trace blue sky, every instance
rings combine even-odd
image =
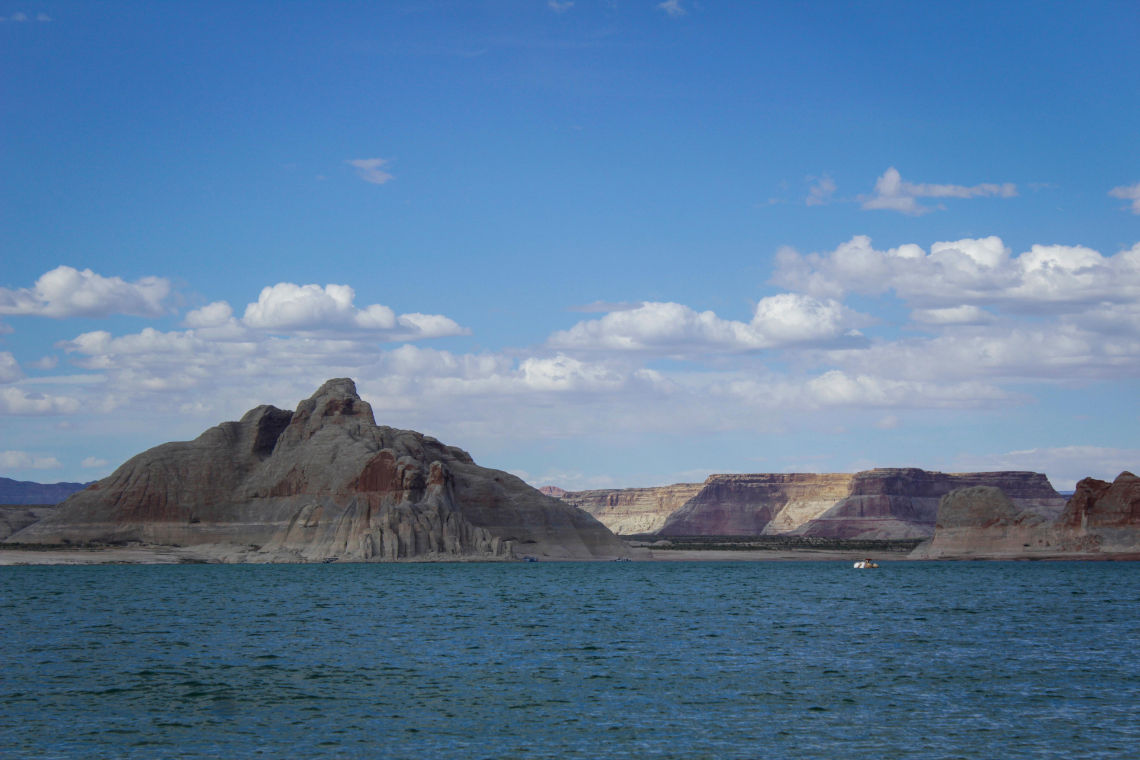
[[[1140,466],[1137,395],[1140,366],[1140,45],[1140,7],[1133,3],[777,3],[576,1],[331,3],[0,3],[0,475],[41,481],[98,478],[144,447],[196,434],[261,402],[290,408],[330,375],[353,376],[383,424],[418,429],[471,450],[479,463],[519,472],[531,482],[575,488],[701,480],[710,472],[851,470],[874,466],[1045,470],[1058,487]]]

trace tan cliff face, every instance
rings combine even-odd
[[[942,473],[910,468],[892,468],[853,473],[799,473],[712,475],[702,484],[683,484],[659,488],[604,490],[569,493],[562,498],[594,515],[618,534],[651,533],[666,536],[727,535],[797,535],[845,539],[856,538],[902,539],[933,535],[939,498],[956,488],[985,485],[1001,488],[1019,508],[1028,509],[1050,518],[1059,513],[1065,503],[1043,474],[1026,472]]]
[[[700,491],[704,484],[677,484],[669,486],[645,488],[591,490],[574,492],[563,492],[561,498],[568,503],[589,513],[618,535],[652,534],[658,531],[669,517]]]
[[[1111,483],[1090,478],[1081,481],[1061,513],[1052,519],[1036,511],[1018,506],[996,489],[966,488],[949,493],[939,503],[936,530],[932,539],[916,548],[911,557],[929,559],[954,558],[1086,557],[1140,556],[1140,478],[1129,472],[1123,472]]]
[[[277,561],[314,561],[335,557],[342,560],[371,561],[442,557],[503,557],[514,553],[563,558],[622,556],[628,549],[595,519],[526,485],[514,475],[477,466],[466,452],[419,433],[375,425],[371,407],[358,396],[352,380],[331,380],[292,412],[265,405],[250,411],[238,422],[228,422],[207,431],[195,441],[164,444],[134,457],[108,477],[64,501],[52,516],[21,530],[7,540],[25,543],[133,541],[177,545],[254,545]]]

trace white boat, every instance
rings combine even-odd
[[[854,569],[874,569],[880,567],[870,559],[854,562]]]

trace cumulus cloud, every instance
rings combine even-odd
[[[687,15],[688,11],[682,6],[680,0],[666,0],[657,5],[657,8],[663,11],[668,15],[675,18]]]
[[[562,2],[558,2],[558,0],[548,0],[547,6],[556,13],[563,13],[569,10],[575,3],[569,0]]]
[[[801,424],[831,424],[843,410],[876,410],[877,427],[891,429],[906,409],[998,409],[1029,401],[1032,385],[1140,378],[1140,246],[1108,256],[1081,246],[1036,246],[1016,256],[996,237],[876,250],[867,237],[856,237],[827,253],[802,255],[788,248],[780,252],[774,280],[791,291],[761,299],[746,322],[672,302],[599,303],[576,308],[599,316],[572,320],[537,346],[476,353],[450,352],[410,344],[384,348],[381,342],[459,334],[463,329],[447,317],[396,313],[383,305],[357,307],[351,287],[281,284],[265,288],[258,299],[239,312],[221,300],[186,313],[181,330],[146,329],[122,336],[98,329],[58,344],[79,374],[68,380],[67,396],[48,395],[56,378],[25,378],[14,359],[0,357],[0,371],[9,373],[0,413],[44,414],[73,412],[139,414],[152,418],[217,420],[235,417],[258,403],[289,407],[331,376],[353,376],[382,423],[423,430],[446,440],[588,436],[600,430],[698,432],[775,430]],[[852,294],[879,296],[893,291],[911,310],[911,330],[899,333],[843,303]]]
[[[359,178],[367,182],[375,184],[384,184],[394,177],[382,169],[384,166],[390,163],[391,159],[370,158],[372,159],[354,159],[346,160],[345,162],[356,169],[356,173]]]
[[[35,470],[56,469],[61,468],[62,464],[56,457],[33,454],[21,451],[2,451],[0,455],[0,469],[7,471],[35,469]]]
[[[897,169],[890,167],[876,182],[873,195],[858,197],[864,210],[880,209],[891,210],[916,216],[928,213],[936,208],[918,203],[917,198],[971,198],[989,196],[1008,198],[1017,195],[1016,185],[1012,183],[996,184],[981,184],[969,187],[959,185],[941,184],[913,183],[903,180]]]
[[[28,363],[28,366],[38,369],[45,370],[50,370],[55,368],[58,364],[59,359],[55,356],[44,356],[37,360]]]
[[[713,311],[698,312],[683,304],[650,302],[633,309],[610,313],[598,320],[582,321],[568,330],[554,333],[547,342],[551,348],[654,353],[664,355],[680,355],[696,353],[733,353],[834,340],[848,334],[857,327],[872,323],[871,319],[852,310],[833,300],[822,301],[806,295],[788,293],[764,298],[758,303],[750,323],[721,319]]]
[[[171,293],[168,279],[157,277],[144,277],[130,284],[119,277],[104,277],[88,269],[80,271],[68,266],[61,266],[42,275],[31,288],[12,290],[0,287],[0,315],[31,315],[58,318],[81,317],[106,317],[112,314],[122,314],[157,318],[167,313],[162,302]]]
[[[1109,196],[1120,199],[1131,201],[1130,207],[1133,214],[1140,214],[1140,181],[1135,184],[1130,186],[1118,186],[1109,191]]]
[[[246,327],[281,333],[308,334],[353,331],[367,333],[393,341],[413,340],[471,334],[467,330],[445,316],[410,313],[397,316],[390,307],[377,304],[358,309],[354,304],[355,292],[350,286],[329,284],[322,288],[316,284],[300,286],[290,283],[280,283],[262,290],[256,303],[249,304],[241,321]],[[227,305],[219,302],[191,313],[186,319],[202,326],[222,327],[223,315],[228,322]]]
[[[808,181],[812,183],[809,188],[809,193],[805,200],[805,204],[809,206],[829,204],[833,195],[837,189],[835,182],[826,174],[819,178],[807,177]]]
[[[94,456],[90,456],[83,459],[81,463],[81,467],[86,468],[102,468],[108,466],[108,461]]]
[[[0,388],[0,415],[30,416],[70,414],[77,412],[80,408],[80,403],[77,399],[67,396],[57,396],[27,391],[21,388],[12,387]]]
[[[873,248],[870,237],[859,235],[830,252],[801,255],[789,247],[778,252],[773,283],[820,298],[842,298],[848,293],[878,295],[892,290],[912,308],[934,310],[969,306],[997,305],[1010,312],[1043,314],[1081,311],[1096,304],[1134,302],[1140,298],[1140,244],[1108,257],[1084,246],[1035,245],[1015,258],[999,237],[934,243],[928,255],[920,246],[909,244],[883,251]]]

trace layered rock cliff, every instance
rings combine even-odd
[[[344,561],[393,561],[399,559],[455,557],[505,557],[513,554],[585,559],[625,555],[629,549],[599,522],[583,512],[535,490],[513,475],[477,466],[466,452],[419,433],[376,425],[370,405],[360,398],[351,379],[330,380],[293,412],[260,405],[237,422],[223,423],[190,442],[164,444],[134,457],[109,476],[63,502],[53,515],[16,533],[7,541],[30,543],[139,541],[155,544],[257,546],[260,554],[278,561],[317,561],[334,557]]]
[[[770,535],[788,532],[827,509],[847,494],[852,475],[846,474],[785,473],[781,474],[711,475],[699,491],[680,509],[669,517],[657,534],[665,536],[729,535]]]
[[[570,492],[563,499],[591,513],[616,533],[670,536],[781,535],[847,539],[899,539],[932,536],[940,497],[957,488],[985,485],[1002,489],[1020,509],[1030,509],[1048,518],[1055,517],[1066,503],[1043,474],[1027,472],[943,473],[910,468],[872,470],[859,473],[812,474],[807,473],[712,475],[702,484],[682,484],[660,488]]]
[[[588,490],[575,492],[562,492],[561,499],[589,513],[618,535],[650,534],[658,531],[665,523],[667,519],[700,491],[704,485],[698,483],[646,488]]]
[[[1082,480],[1060,514],[1051,519],[1032,509],[1023,509],[1008,499],[996,489],[970,488],[953,491],[940,500],[934,537],[914,550],[911,556],[918,559],[1050,557],[1140,557],[1140,478],[1127,471],[1120,474],[1113,483],[1089,478]]]
[[[822,513],[791,532],[795,535],[836,538],[917,538],[933,535],[940,498],[956,489],[984,486],[1000,489],[1019,510],[1028,510],[1050,519],[1060,513],[1066,501],[1053,488],[1044,474],[1025,472],[943,473],[911,468],[883,469],[857,473],[850,482],[848,495]]]

